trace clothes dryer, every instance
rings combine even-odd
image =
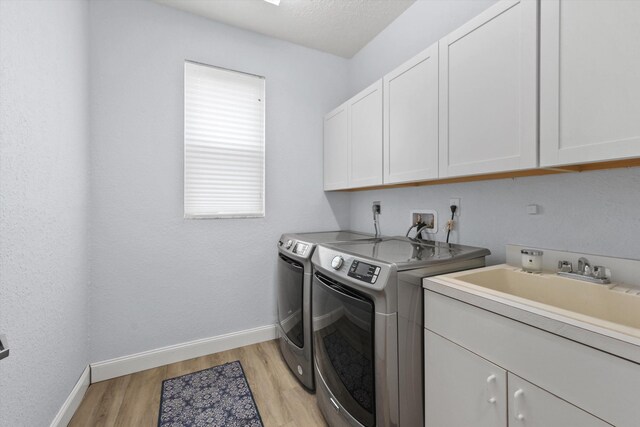
[[[394,237],[359,242],[355,241],[318,245],[312,257],[313,268],[312,297],[314,363],[318,403],[325,418],[332,427],[348,426],[383,427],[397,426],[410,427],[423,425],[423,306],[422,278],[485,266],[485,257],[491,253],[486,249],[434,241],[415,240],[403,237]]]
[[[311,286],[312,270],[311,257],[318,243],[372,239],[372,235],[348,231],[332,231],[330,232],[296,233],[286,233],[281,236],[278,242],[277,290],[278,296],[277,304],[279,337],[279,343],[282,354],[290,369],[306,388],[312,391],[315,389],[312,353],[313,347],[311,332]]]

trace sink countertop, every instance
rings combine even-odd
[[[612,322],[507,293],[464,281],[464,276],[479,272],[488,272],[492,270],[508,270],[525,275],[531,275],[531,273],[525,273],[519,268],[504,264],[423,279],[424,288],[549,332],[614,355],[640,364],[640,328]],[[632,298],[640,298],[636,293],[638,289],[614,284],[606,285],[598,285],[581,282],[592,286],[605,287],[604,291],[630,293]],[[542,280],[546,278],[557,279],[555,273],[544,273],[537,276]],[[576,279],[564,279],[572,282]]]

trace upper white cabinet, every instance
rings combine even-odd
[[[560,169],[564,165],[592,163],[640,157],[640,0],[502,0],[405,63],[325,117],[325,191],[527,170],[534,174],[539,167]],[[604,163],[593,167],[609,167],[613,165]],[[631,162],[617,162],[618,167]]]
[[[382,127],[383,123],[382,110],[382,80],[381,79],[326,115],[324,119],[324,191],[337,190],[378,185],[382,184]]]
[[[439,177],[448,177],[526,169],[537,167],[537,98],[538,94],[537,73],[538,3],[534,0],[503,0],[440,40],[440,124]]]
[[[385,76],[383,80],[384,86],[384,182],[386,184],[434,179],[438,176],[438,45],[436,43]]]
[[[364,187],[382,184],[382,141],[383,109],[382,80],[379,80],[348,101],[349,110],[350,144],[350,162],[349,187]]]
[[[348,188],[349,184],[349,127],[348,104],[346,103],[327,114],[324,119],[324,154],[323,158],[324,176],[324,190],[332,190]]]
[[[540,142],[541,166],[550,166],[592,162],[640,156],[640,1],[620,1],[600,0],[586,1],[546,0],[541,2],[541,35]]]

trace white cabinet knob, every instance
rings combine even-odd
[[[486,383],[487,395],[490,396],[487,400],[490,404],[495,404],[497,400],[494,396],[491,396],[491,383],[495,382],[496,378],[496,375],[492,374],[487,378]]]
[[[513,396],[514,414],[515,418],[520,421],[524,420],[525,417],[520,409],[520,405],[519,401],[523,398],[524,391],[522,389],[518,389],[514,394]]]

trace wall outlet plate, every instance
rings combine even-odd
[[[437,213],[435,210],[423,209],[414,209],[410,211],[410,225],[412,226],[421,221],[427,224],[428,226],[424,231],[429,233],[433,233],[437,232],[437,226],[438,228],[437,219]]]
[[[539,206],[536,204],[529,204],[531,205],[527,205],[526,210],[527,210],[527,214],[532,215],[538,215],[540,210],[539,211]]]
[[[449,207],[454,205],[457,206],[455,214],[455,216],[460,216],[461,208],[460,203],[461,199],[459,198],[450,198],[449,205]],[[449,213],[450,215],[450,210]]]

